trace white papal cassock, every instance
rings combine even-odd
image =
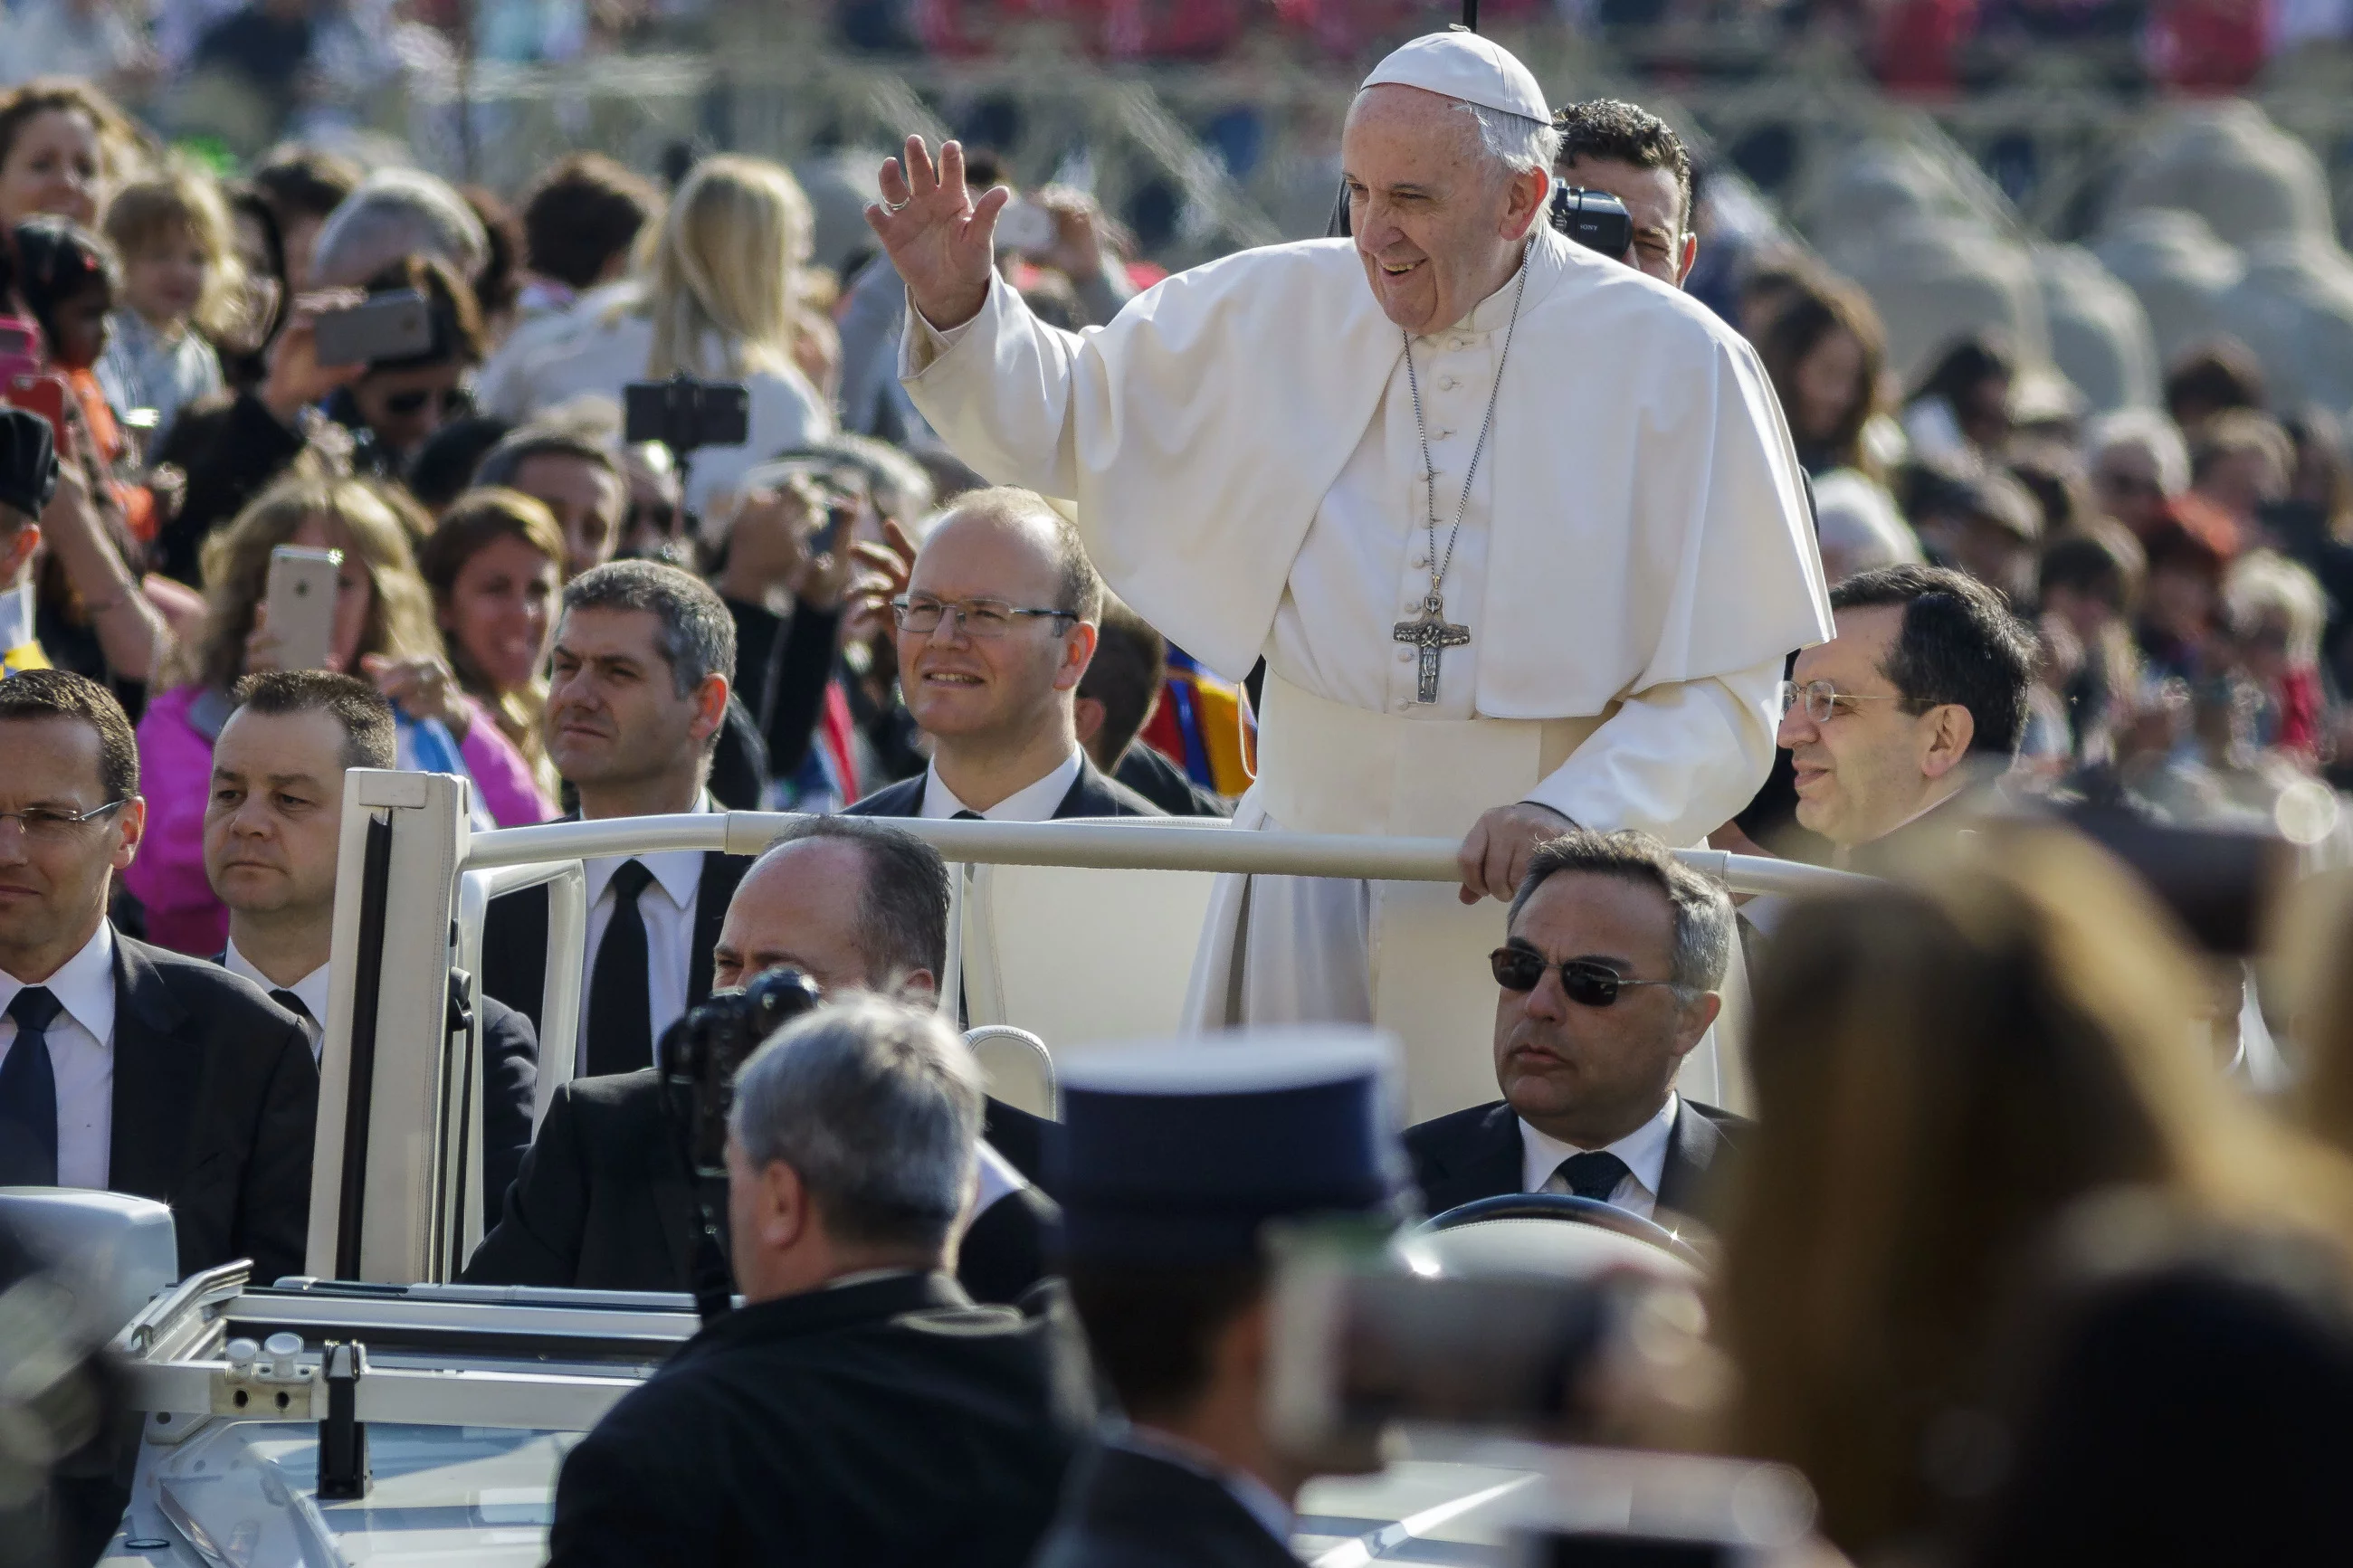
[[[940,334],[911,309],[901,371],[917,406],[961,458],[993,481],[1032,488],[1070,505],[1096,567],[1124,600],[1209,668],[1236,680],[1267,659],[1258,779],[1237,810],[1238,826],[1460,838],[1487,807],[1537,801],[1591,828],[1638,827],[1689,846],[1746,805],[1769,767],[1783,657],[1831,633],[1797,461],[1771,385],[1747,343],[1696,301],[1539,226],[1489,440],[1444,584],[1446,618],[1472,628],[1471,645],[1444,652],[1437,703],[1416,703],[1418,656],[1391,637],[1429,593],[1423,469],[1401,332],[1378,309],[1349,240],[1315,240],[1243,252],[1173,277],[1132,300],[1109,326],[1075,334],[1043,325],[999,278],[977,319]],[[1194,970],[1189,1014],[1196,1026],[1371,1017],[1406,1036],[1417,1116],[1494,1096],[1487,1039],[1495,994],[1482,955],[1502,939],[1501,906],[1461,908],[1451,886],[1230,877],[1221,880]],[[1502,357],[1517,276],[1460,323],[1414,341],[1442,550]],[[1460,1050],[1414,1049],[1414,1042],[1452,1039]]]

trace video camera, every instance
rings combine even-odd
[[[697,1177],[716,1180],[726,1179],[725,1149],[735,1076],[747,1058],[776,1029],[817,1007],[821,1000],[816,985],[797,969],[778,967],[762,973],[740,988],[718,991],[690,1009],[664,1033],[658,1054],[667,1109],[681,1135],[688,1163]]]
[[[1623,258],[1632,244],[1633,229],[1631,216],[1620,199],[1606,192],[1556,184],[1552,193],[1549,216],[1554,227],[1567,237],[1587,247],[1614,258]]]
[[[628,444],[659,443],[682,460],[703,447],[743,446],[749,440],[749,390],[744,384],[699,381],[681,372],[665,381],[629,383],[625,387],[625,439]]]

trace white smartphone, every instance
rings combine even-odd
[[[1053,214],[1043,206],[1022,198],[1016,198],[998,216],[994,237],[995,248],[1028,256],[1042,254],[1052,247],[1058,231]]]
[[[269,629],[278,641],[280,668],[291,670],[327,668],[330,661],[342,551],[282,545],[273,551],[267,581],[266,600]]]

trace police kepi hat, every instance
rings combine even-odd
[[[1257,1255],[1261,1228],[1271,1219],[1384,1213],[1394,1209],[1409,1178],[1398,1131],[1396,1045],[1392,1037],[1366,1028],[1263,1029],[1073,1053],[1059,1067],[1062,1118],[1047,1138],[1045,1185],[1063,1207],[1064,1251],[1071,1259],[1146,1264],[1248,1260]]]

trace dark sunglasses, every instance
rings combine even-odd
[[[1496,949],[1489,955],[1495,983],[1511,993],[1528,993],[1539,986],[1546,970],[1558,967],[1564,994],[1579,1005],[1599,1008],[1613,1005],[1623,988],[1648,986],[1672,987],[1672,982],[1625,979],[1607,964],[1589,959],[1570,959],[1555,965],[1534,951],[1508,946]]]
[[[469,412],[472,406],[470,396],[463,388],[442,391],[418,389],[388,395],[384,401],[384,407],[389,415],[405,417],[415,415],[426,409],[429,402],[435,402],[445,416],[454,416]]]

